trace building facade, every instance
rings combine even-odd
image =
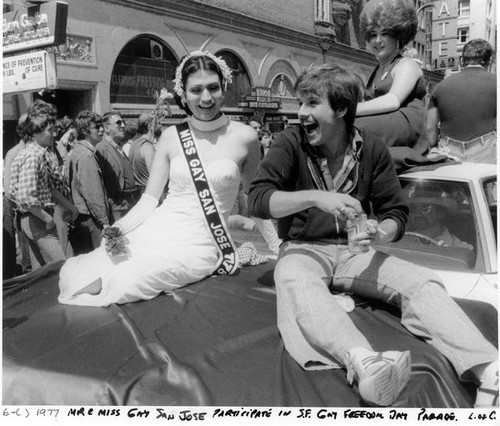
[[[233,83],[226,94],[225,112],[234,119],[243,121],[255,115],[274,131],[280,130],[284,125],[296,123],[296,101],[293,92],[294,83],[302,70],[312,65],[330,62],[340,63],[352,68],[366,78],[375,66],[373,56],[365,50],[364,40],[359,33],[359,14],[367,0],[254,0],[247,2],[223,0],[66,0],[68,12],[65,44],[46,48],[55,57],[57,72],[57,87],[51,90],[25,91],[3,94],[4,126],[4,153],[14,142],[14,129],[18,118],[35,98],[47,99],[57,106],[60,114],[75,117],[83,108],[102,113],[113,110],[127,117],[136,117],[143,112],[154,108],[156,93],[165,88],[171,91],[174,70],[184,55],[195,50],[207,50],[223,57],[234,71]],[[185,114],[173,104],[171,123],[179,122]],[[20,0],[4,0],[4,13],[20,6]],[[438,82],[440,77],[428,72],[427,79]],[[421,45],[425,41],[421,34]]]
[[[432,57],[430,69],[446,73],[457,72],[460,67],[459,61],[464,45],[469,41],[476,38],[486,39],[493,47],[495,51],[497,46],[496,21],[496,0],[440,0],[431,2],[432,8],[427,9],[432,15],[431,35],[432,40],[431,53]],[[496,69],[496,64],[492,63],[492,70]]]

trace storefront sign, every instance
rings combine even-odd
[[[3,58],[3,94],[28,91],[34,91],[42,89],[55,89],[57,86],[57,79],[55,61],[55,56],[44,51],[38,51],[25,54],[12,56]]]
[[[68,4],[61,1],[49,1],[38,6],[28,7],[25,12],[18,10],[7,13],[3,16],[3,52],[8,53],[54,45],[64,44],[66,37],[67,18],[68,12]]]
[[[253,87],[250,94],[244,95],[242,96],[240,101],[238,104],[239,107],[245,107],[257,109],[277,109],[281,108],[281,101],[279,97],[273,96],[270,88],[264,87]]]

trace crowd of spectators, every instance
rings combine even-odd
[[[58,111],[52,104],[38,99],[29,107],[28,111],[19,118],[16,130],[19,141],[6,153],[3,170],[4,199],[3,232],[4,266],[3,278],[7,279],[30,271],[51,262],[90,252],[101,245],[103,229],[111,225],[125,215],[136,203],[145,189],[155,154],[155,142],[161,134],[161,129],[152,130],[152,113],[145,113],[126,122],[118,112],[108,112],[102,115],[88,110],[82,111],[73,119],[66,115],[58,118]],[[229,221],[231,227],[260,231],[273,254],[277,254],[280,243],[273,222],[248,217],[245,197],[243,193]],[[257,128],[263,156],[272,142],[272,135],[268,129]]]
[[[65,116],[58,118],[58,110],[51,104],[38,98],[19,119],[16,131],[19,140],[15,146],[8,151],[4,159],[3,180],[4,189],[3,244],[4,279],[26,273],[48,263],[91,251],[100,245],[102,230],[126,214],[138,200],[146,184],[154,153],[154,139],[150,130],[151,114],[144,114],[126,124],[120,113],[110,112],[100,115],[91,111],[81,111],[75,119]],[[129,149],[127,154],[124,149],[127,144]]]
[[[133,207],[145,190],[155,153],[155,142],[161,133],[161,126],[155,124],[152,113],[145,113],[127,122],[115,110],[101,115],[91,111],[82,111],[73,119],[67,116],[58,117],[58,112],[52,104],[37,99],[19,119],[16,131],[20,141],[7,152],[4,160],[3,241],[4,279],[27,272],[49,262],[88,252],[101,245],[101,231],[121,218]],[[367,9],[363,15],[363,27],[367,40],[377,54],[379,64],[361,93],[365,93],[364,101],[357,106],[355,125],[366,133],[383,134],[397,168],[408,155],[417,162],[456,161],[496,162],[496,76],[488,71],[493,55],[492,47],[485,40],[475,39],[465,45],[461,59],[462,71],[445,79],[427,94],[430,101],[424,108],[423,95],[412,100],[419,107],[413,110],[412,142],[404,135],[393,116],[402,114],[402,121],[407,124],[406,101],[401,101],[395,82],[403,65],[414,70],[414,78],[409,81],[408,72],[400,80],[408,90],[422,84],[422,71],[401,48],[413,35],[414,17],[386,30],[395,18],[388,12],[379,16]],[[271,252],[277,256],[281,242],[272,221],[251,217],[248,212],[247,197],[242,186],[228,223],[231,228],[260,231]],[[261,117],[251,117],[246,124],[257,131],[262,161],[273,142],[274,136]],[[377,77],[386,85],[386,93],[367,94],[380,86],[374,83]],[[386,132],[392,132],[404,142],[392,143]],[[385,103],[398,99],[390,109]],[[390,0],[388,4],[399,4],[397,0]]]

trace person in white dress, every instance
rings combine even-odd
[[[147,187],[139,202],[125,217],[114,223],[105,235],[119,234],[125,237],[125,252],[118,255],[110,254],[109,238],[91,253],[68,259],[61,268],[59,284],[60,291],[59,302],[65,304],[99,306],[150,299],[160,294],[200,280],[212,274],[218,265],[219,252],[209,231],[180,142],[176,127],[172,126],[165,130],[159,140]],[[227,219],[238,191],[240,179],[247,190],[260,158],[256,132],[245,124],[231,121],[221,111],[227,86],[231,81],[231,71],[223,60],[207,52],[193,52],[184,58],[177,69],[174,87],[177,104],[187,112],[189,126],[216,203],[222,216]],[[158,202],[168,182],[168,193],[159,207]]]

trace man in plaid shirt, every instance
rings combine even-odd
[[[54,168],[53,162],[47,150],[54,142],[54,136],[56,111],[53,106],[38,99],[28,110],[25,131],[27,141],[26,148],[20,151],[13,161],[11,169],[11,178],[10,195],[16,206],[17,222],[20,229],[27,237],[35,259],[41,265],[54,261],[65,260],[65,255],[57,235],[56,226],[53,218],[54,210],[54,200],[73,212],[74,208],[64,197],[61,193],[62,180],[58,178],[60,174]]]

